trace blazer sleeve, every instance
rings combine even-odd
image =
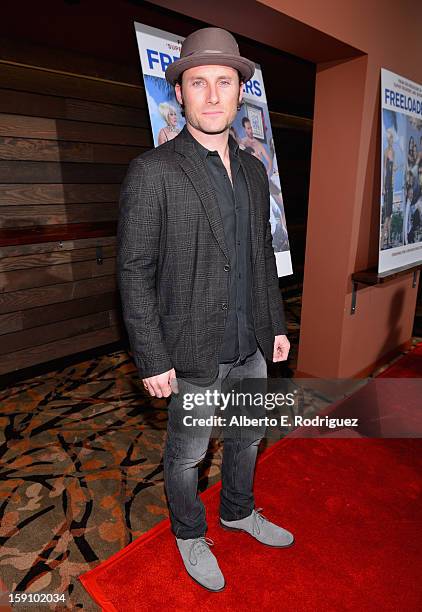
[[[268,292],[268,299],[273,327],[274,335],[287,335],[287,328],[285,320],[284,306],[282,296],[280,291],[275,256],[272,241],[272,237],[270,219],[270,196],[268,176],[264,165],[259,161],[260,168],[264,181],[264,189],[266,197],[267,221],[265,231],[264,244],[266,277],[266,281]]]
[[[157,304],[156,277],[160,246],[161,220],[161,197],[157,190],[157,182],[154,178],[154,174],[141,158],[137,157],[130,164],[120,191],[118,224],[117,231],[117,280],[120,292],[123,316],[134,360],[141,378],[145,378],[165,372],[173,368],[171,360],[164,345]]]

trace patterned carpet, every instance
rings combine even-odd
[[[0,552],[1,582],[4,590],[65,594],[66,603],[55,605],[19,605],[18,610],[99,610],[76,579],[79,575],[119,550],[168,515],[163,486],[162,457],[167,417],[167,400],[146,398],[132,361],[123,349],[17,383],[0,392],[0,424],[3,438],[0,442],[1,477]],[[291,351],[287,370],[285,364],[283,376],[291,376],[296,365],[300,317],[300,296],[285,297]],[[222,442],[214,439],[202,467],[200,485],[202,490],[219,478]],[[279,366],[274,366],[271,376],[280,375]]]

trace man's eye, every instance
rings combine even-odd
[[[193,81],[192,84],[194,86],[198,86],[202,85],[203,82],[199,80],[195,80],[197,81]]]
[[[225,86],[230,85],[230,81],[228,80],[222,80],[224,81],[220,81],[220,85],[221,84]]]

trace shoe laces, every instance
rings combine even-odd
[[[201,555],[205,553],[209,553],[209,547],[214,545],[213,539],[203,536],[202,537],[196,538],[192,544],[190,548],[189,557],[189,562],[193,565],[197,565],[198,559]]]
[[[261,527],[264,522],[269,520],[263,515],[259,512],[264,509],[262,508],[258,508],[253,510],[253,533],[257,533],[259,536],[261,528]]]

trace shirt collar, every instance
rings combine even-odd
[[[192,140],[195,145],[198,152],[202,159],[205,161],[208,155],[218,155],[218,152],[209,150],[196,140],[188,129],[185,124],[184,129],[188,138]],[[228,141],[230,153],[238,156],[239,149],[239,145],[235,139],[230,135]]]

